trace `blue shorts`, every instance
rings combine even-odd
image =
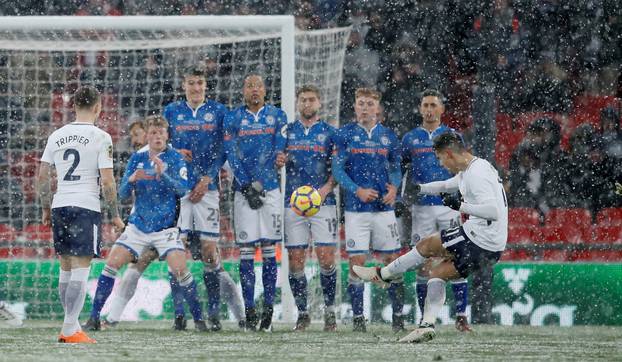
[[[93,256],[98,257],[100,252],[101,234],[101,213],[87,209],[78,207],[62,207],[52,209],[52,226],[55,252],[59,255],[78,256]]]
[[[479,270],[482,266],[494,264],[498,261],[502,253],[501,251],[491,251],[481,248],[470,240],[464,231],[461,225],[456,227],[447,229],[441,231],[441,239],[443,247],[453,255],[453,263],[456,269],[463,278],[467,277],[473,272]]]

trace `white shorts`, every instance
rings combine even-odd
[[[177,227],[165,229],[161,231],[150,233],[144,233],[137,228],[132,224],[128,224],[125,230],[115,243],[115,245],[120,245],[126,248],[137,258],[143,253],[144,249],[151,247],[156,249],[160,257],[160,260],[164,260],[169,252],[175,250],[185,250],[182,242],[179,236],[179,231]]]
[[[396,253],[400,251],[401,247],[399,239],[399,231],[394,211],[374,212],[351,212],[345,211],[345,217],[346,251],[350,254],[364,254],[369,253],[370,249],[373,251],[385,253]]]
[[[315,246],[336,246],[337,242],[337,236],[338,222],[336,216],[336,206],[331,205],[329,206],[322,206],[316,215],[309,217],[298,216],[291,208],[285,208],[285,246],[288,248],[307,248],[311,240]]]
[[[179,219],[177,225],[180,229],[183,237],[187,237],[188,232],[194,230],[200,233],[201,240],[213,240],[218,241],[220,234],[219,192],[216,190],[211,190],[206,193],[198,203],[192,203],[189,199],[189,195],[184,196],[181,200]]]
[[[445,206],[435,205],[413,205],[411,210],[412,212],[412,242],[415,243],[425,237],[441,230],[453,228],[460,225],[460,212]]]
[[[250,244],[254,244],[258,242],[269,243],[281,242],[282,217],[281,215],[283,202],[279,188],[267,192],[265,197],[262,197],[263,202],[263,206],[255,210],[251,209],[246,199],[241,193],[236,191],[234,197],[234,227],[236,238],[236,243],[243,245]]]

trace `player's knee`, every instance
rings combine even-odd
[[[273,245],[262,245],[261,249],[262,251],[262,257],[263,259],[272,258],[276,257],[276,250],[275,245],[271,244]]]
[[[255,248],[253,247],[240,247],[240,259],[243,260],[253,260],[255,255]]]
[[[361,279],[356,275],[352,273],[351,272],[348,276],[348,284],[351,285],[356,286],[363,285],[363,280]]]

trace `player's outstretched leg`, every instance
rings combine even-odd
[[[466,279],[462,278],[451,281],[455,302],[456,321],[455,324],[456,329],[461,332],[471,332],[473,331],[468,322],[466,314],[466,310],[468,303],[468,283]]]
[[[272,243],[268,245],[262,245],[262,255],[263,259],[262,272],[262,279],[264,290],[264,301],[260,326],[259,331],[269,332],[272,331],[273,308],[276,291],[277,271],[276,254],[275,245]]]
[[[254,262],[255,247],[240,247],[240,265],[239,269],[242,292],[245,307],[246,325],[247,330],[255,331],[258,322],[258,318],[255,307],[254,292],[255,281]]]

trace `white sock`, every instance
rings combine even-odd
[[[65,316],[62,329],[61,334],[65,336],[70,336],[81,330],[79,323],[79,315],[83,307],[86,295],[86,286],[90,270],[90,267],[86,268],[77,268],[71,270],[71,277],[65,293]]]
[[[433,278],[428,281],[427,286],[427,293],[425,301],[424,313],[422,321],[424,323],[435,324],[438,314],[445,302],[446,292],[445,288],[446,286],[446,282],[439,278]]]
[[[138,282],[141,276],[140,272],[133,268],[127,268],[114,297],[111,302],[111,309],[106,319],[111,322],[117,322],[119,321],[124,309],[135,293]]]
[[[245,319],[244,308],[241,295],[235,283],[227,271],[222,271],[219,273],[220,285],[221,297],[227,304],[229,308],[235,319],[239,321]]]
[[[66,310],[65,305],[65,298],[67,287],[71,277],[71,270],[67,271],[61,269],[60,271],[59,278],[59,286],[58,284],[59,295],[60,301],[64,311]]]
[[[404,273],[408,270],[412,268],[416,267],[420,265],[424,262],[425,258],[420,254],[416,248],[414,248],[407,253],[401,256],[386,266],[381,269],[381,277],[386,280],[394,278]]]

